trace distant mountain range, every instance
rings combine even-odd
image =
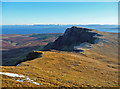
[[[106,26],[104,25],[109,26],[107,25],[111,26],[109,25],[116,26],[114,25],[119,26],[116,24],[22,24],[25,25],[30,25],[39,26],[43,25],[41,26],[45,25],[49,26],[49,25],[53,26],[54,25],[59,25],[57,26],[62,25],[94,25],[92,26],[97,25],[101,25]],[[20,24],[13,24],[17,26]],[[2,26],[6,26],[8,25],[4,25]],[[12,26],[14,25],[12,24],[11,24]],[[10,26],[9,24],[8,26]]]
[[[74,24],[70,24],[64,25],[66,24],[62,25],[64,24],[36,24],[32,25],[3,25],[2,28],[2,34],[35,34],[33,33],[37,34],[36,33],[40,34],[47,33],[63,33],[66,31],[64,30],[73,26],[83,27],[88,28],[94,29],[105,32],[111,32],[118,33],[118,25],[106,25],[94,24],[82,25]]]

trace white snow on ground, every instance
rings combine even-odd
[[[35,83],[33,84],[40,85],[40,84],[36,82],[32,82]]]
[[[0,72],[0,74],[5,75],[12,77],[21,77],[19,78],[24,77],[26,76],[16,74],[14,73],[10,73]]]
[[[10,73],[0,72],[0,75],[6,75],[11,77],[15,77],[24,78],[26,76],[22,75],[19,75],[14,73]],[[40,84],[36,82],[35,82],[28,77],[23,80],[22,79],[20,79],[15,81],[23,82],[24,82],[24,80],[27,80],[27,82],[29,82],[33,83],[37,85],[41,85],[41,82]],[[15,78],[11,78],[14,79],[15,80]]]
[[[33,82],[33,80],[31,80],[31,79],[27,77],[26,80],[28,80],[28,82]]]
[[[23,80],[22,80],[17,80],[15,81],[24,82]]]

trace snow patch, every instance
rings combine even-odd
[[[36,82],[32,82],[35,83],[33,84],[40,85],[40,84]]]
[[[23,82],[23,80],[17,80],[15,81]]]
[[[24,77],[26,76],[16,74],[14,73],[10,73],[0,72],[1,75],[6,75],[12,77],[21,77],[19,78]]]
[[[25,77],[24,75],[20,75],[13,73],[0,72],[0,75],[6,75],[12,77],[14,77],[25,78],[26,81],[27,79],[27,82],[29,82],[33,83],[37,85],[42,85],[42,83],[38,83],[33,81],[35,80],[31,80],[28,76],[26,79]],[[15,81],[24,82],[24,80],[22,79],[18,79],[16,80],[15,78],[11,78],[15,80]]]

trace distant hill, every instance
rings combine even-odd
[[[52,49],[57,50],[70,51],[74,51],[75,50],[74,47],[80,45],[82,43],[86,42],[92,44],[96,44],[96,42],[98,39],[97,35],[98,36],[103,36],[95,31],[97,30],[87,28],[77,27],[73,26],[73,27],[66,29],[65,33],[57,39],[52,43],[50,43],[44,47],[44,50],[48,50]]]

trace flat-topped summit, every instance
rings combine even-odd
[[[74,50],[74,46],[80,45],[82,43],[87,42],[93,44],[97,43],[96,42],[97,37],[95,37],[99,35],[100,37],[101,35],[95,32],[94,29],[92,29],[80,27],[72,26],[74,27],[68,28],[67,28],[64,34],[57,39],[52,43],[50,43],[44,47],[44,50],[48,50],[53,49],[58,50],[69,51],[73,51]]]

